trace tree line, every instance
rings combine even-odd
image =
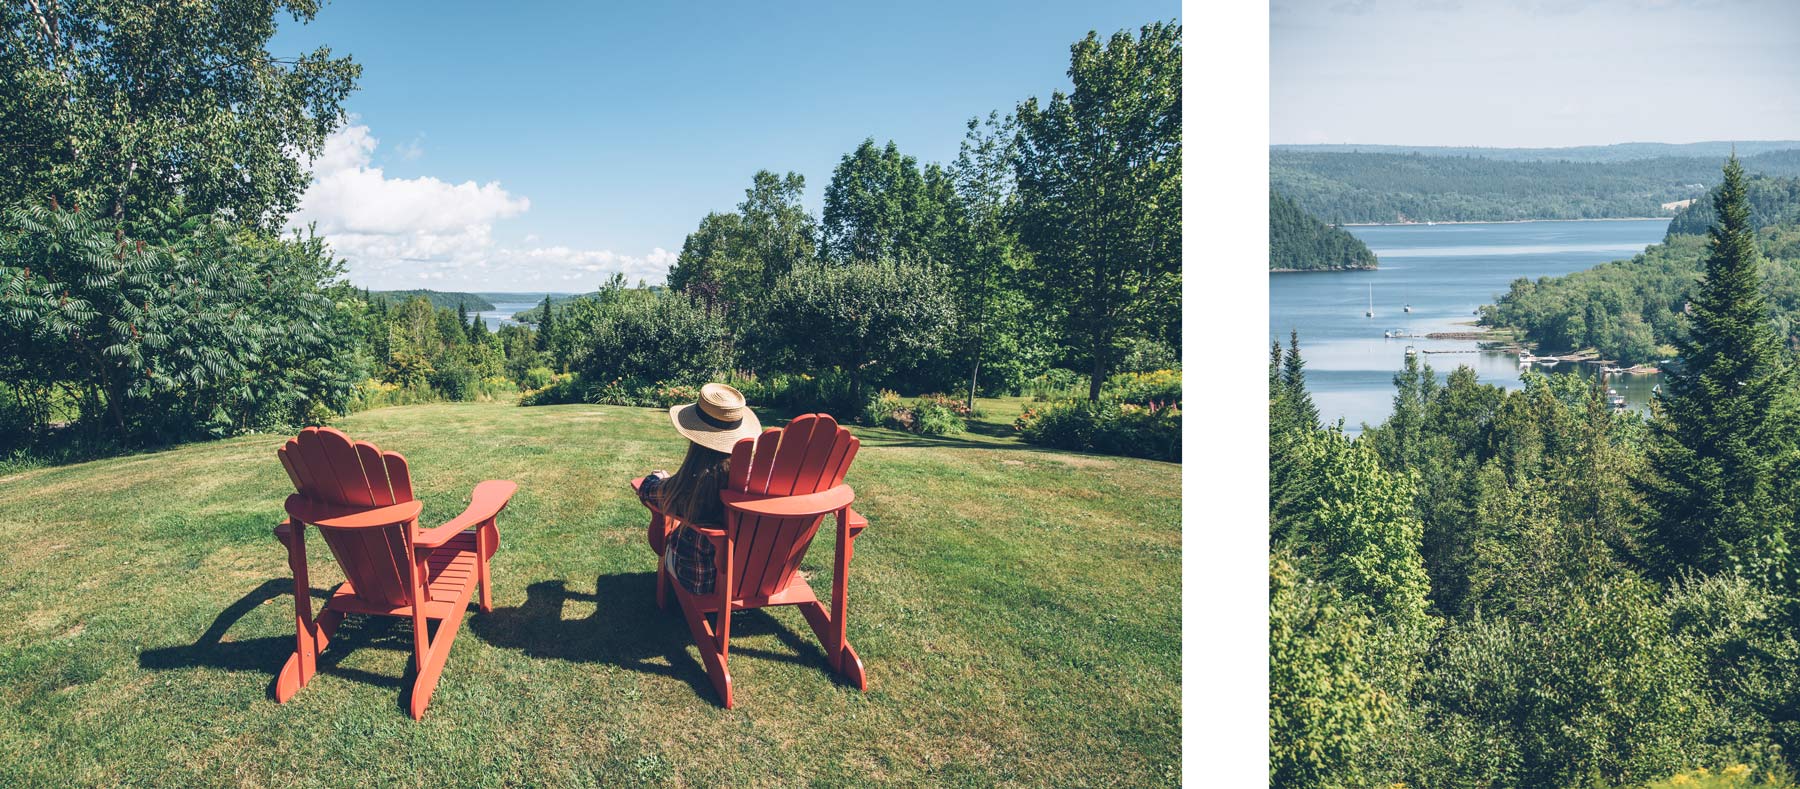
[[[1360,152],[1311,152],[1277,148],[1270,153],[1271,187],[1292,199],[1307,213],[1333,223],[1424,221],[1500,221],[1546,219],[1580,219],[1669,216],[1662,204],[1703,196],[1709,186],[1718,184],[1717,157],[1660,157],[1617,162],[1507,161],[1484,157]],[[1768,175],[1800,175],[1800,150],[1767,152],[1744,158],[1743,165],[1751,171]]]
[[[1481,383],[1466,366],[1442,379],[1414,358],[1395,377],[1394,411],[1354,440],[1338,426],[1321,426],[1309,396],[1298,338],[1270,349],[1270,677],[1271,782],[1283,786],[1441,785],[1534,786],[1632,786],[1703,766],[1790,776],[1800,739],[1800,560],[1790,547],[1800,501],[1800,390],[1795,357],[1768,316],[1760,251],[1736,160],[1726,166],[1701,277],[1678,344],[1684,367],[1670,373],[1651,417],[1613,411],[1596,385],[1577,376],[1527,373],[1519,391]]]
[[[955,162],[922,165],[892,145],[867,140],[838,163],[817,218],[801,206],[803,177],[757,172],[737,210],[703,217],[662,287],[630,288],[615,280],[587,299],[542,305],[536,326],[490,332],[431,293],[398,298],[353,289],[322,238],[283,231],[326,137],[341,125],[360,67],[325,47],[293,59],[268,54],[278,12],[309,22],[314,4],[238,5],[214,13],[186,6],[101,2],[0,7],[0,70],[10,81],[0,100],[0,186],[0,373],[0,455],[90,453],[316,422],[375,403],[612,386],[634,377],[645,386],[681,386],[739,371],[838,380],[860,405],[882,387],[976,393],[1012,390],[1056,367],[1079,367],[1097,400],[1113,372],[1179,364],[1180,26],[1159,22],[1104,38],[1092,33],[1070,47],[1070,88],[970,123]]]
[[[1099,399],[1106,379],[1136,358],[1179,359],[1180,217],[1180,27],[1159,22],[1103,41],[1093,33],[1071,48],[1071,90],[969,121],[957,158],[950,164],[922,163],[893,144],[867,139],[841,158],[823,192],[823,210],[816,218],[802,204],[806,178],[794,172],[757,171],[735,211],[709,213],[687,237],[661,291],[631,300],[607,293],[566,304],[546,303],[527,316],[551,315],[551,348],[569,348],[555,357],[594,386],[619,378],[688,383],[673,370],[700,373],[662,353],[656,364],[635,363],[595,342],[650,328],[691,333],[672,345],[707,350],[692,357],[712,371],[840,371],[858,396],[882,386],[914,391],[954,390],[969,404],[977,394],[1015,391],[1028,379],[1060,366],[1087,374],[1090,399]]]

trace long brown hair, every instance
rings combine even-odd
[[[719,496],[720,491],[728,487],[730,455],[690,442],[686,456],[677,471],[659,487],[657,494],[664,511],[684,521],[698,525],[719,526],[723,524],[724,508]]]

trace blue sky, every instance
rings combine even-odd
[[[380,288],[579,291],[590,289],[614,272],[658,282],[686,235],[706,212],[732,210],[756,169],[797,170],[807,178],[806,203],[816,212],[835,162],[866,137],[893,141],[923,162],[953,160],[967,119],[1066,87],[1068,46],[1092,29],[1104,34],[1181,16],[1174,2],[517,4],[340,2],[328,4],[311,25],[284,24],[270,50],[292,56],[324,43],[364,65],[360,89],[346,104],[355,117],[314,164],[315,181],[295,222],[315,222],[349,264],[353,283]]]
[[[1611,143],[1800,138],[1800,2],[1785,0],[1275,0],[1271,5],[1271,134],[1273,142],[1545,147]]]

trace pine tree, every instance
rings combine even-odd
[[[1712,227],[1705,275],[1692,302],[1687,335],[1679,347],[1682,366],[1668,375],[1652,425],[1650,468],[1643,485],[1654,512],[1650,526],[1650,560],[1658,573],[1667,578],[1688,567],[1707,573],[1738,568],[1779,589],[1789,580],[1787,533],[1793,520],[1792,494],[1795,484],[1796,417],[1793,364],[1772,327],[1763,292],[1761,261],[1745,195],[1742,169],[1734,155],[1724,168],[1724,182],[1714,198],[1719,221]]]
[[[541,306],[542,315],[538,324],[538,351],[549,351],[552,330],[554,324],[552,299],[547,293]]]
[[[1318,427],[1319,414],[1305,387],[1304,362],[1301,357],[1298,343],[1297,330],[1290,330],[1290,349],[1283,363],[1282,377],[1289,399],[1289,415],[1295,426],[1310,429]]]

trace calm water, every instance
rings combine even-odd
[[[1504,293],[1515,278],[1562,275],[1633,255],[1663,238],[1668,220],[1609,220],[1597,221],[1352,227],[1348,229],[1374,250],[1381,264],[1377,271],[1270,273],[1270,337],[1286,342],[1290,329],[1298,329],[1310,392],[1326,422],[1342,417],[1353,431],[1363,423],[1378,424],[1391,412],[1394,372],[1404,367],[1405,348],[1416,347],[1441,378],[1460,365],[1472,366],[1484,382],[1519,387],[1517,357],[1497,352],[1479,352],[1475,341],[1383,338],[1383,331],[1400,328],[1410,334],[1472,330],[1475,309]],[[1616,376],[1610,383],[1636,408],[1646,407],[1655,376]],[[1366,317],[1372,289],[1374,319]]]
[[[490,299],[495,306],[494,310],[480,311],[476,313],[484,322],[489,331],[497,330],[500,326],[515,323],[511,317],[516,313],[525,311],[541,304],[543,296],[539,295],[534,299],[529,299],[513,301],[503,301],[495,299]]]

